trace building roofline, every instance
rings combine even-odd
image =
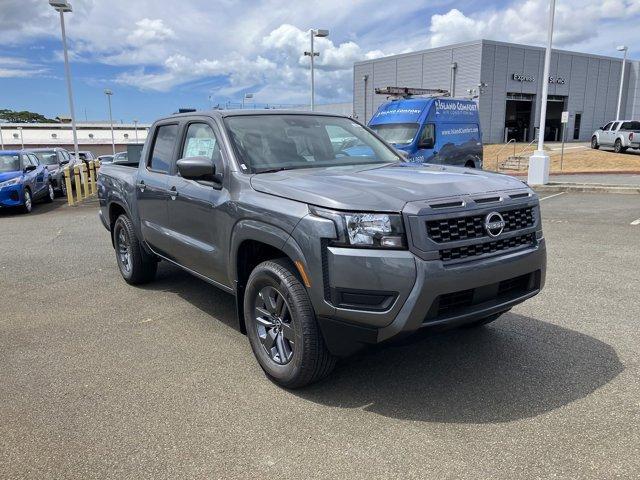
[[[57,129],[72,129],[71,123],[37,123],[33,122],[29,123],[24,123],[20,122],[18,123],[1,123],[0,128],[6,129],[19,127],[26,128]],[[111,128],[110,124],[98,123],[76,123],[76,129],[109,129]],[[130,124],[114,123],[113,126],[114,130],[119,129],[135,129],[136,125],[132,123]],[[137,129],[144,129],[150,127],[152,124],[142,123],[137,123]]]
[[[354,67],[360,65],[401,58],[413,55],[464,47],[480,45],[495,45],[531,49],[541,51],[545,51],[545,47],[486,39],[479,39],[473,41],[456,43],[449,45],[419,50],[412,52],[380,57],[374,59],[358,61],[354,63]],[[561,49],[553,48],[551,52],[555,53],[568,54],[573,55],[610,60],[616,60],[622,62],[622,58],[611,56],[573,51]],[[635,63],[639,61],[627,58],[627,63]]]

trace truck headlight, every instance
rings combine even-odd
[[[407,244],[401,214],[373,213],[346,213],[311,207],[311,212],[315,215],[333,220],[339,238],[331,242],[332,245],[371,248],[382,248],[405,249]]]
[[[15,177],[15,178],[2,182],[0,182],[0,189],[6,187],[18,184],[20,181],[20,177]]]

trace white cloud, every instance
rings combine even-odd
[[[413,0],[394,0],[393,9],[378,0],[308,0],[302,3],[279,0],[183,0],[179,2],[159,2],[155,0],[74,0],[74,13],[66,16],[73,62],[98,63],[116,67],[114,77],[101,80],[149,90],[168,91],[180,85],[201,87],[208,81],[221,86],[211,93],[219,97],[240,95],[249,89],[257,94],[259,101],[293,103],[308,100],[309,58],[302,53],[309,48],[309,27],[322,27],[331,29],[330,38],[317,38],[315,42],[318,51],[316,84],[319,101],[349,100],[351,96],[353,63],[358,60],[452,43],[486,38],[523,43],[543,44],[548,0],[511,0],[500,10],[487,5],[481,10],[470,10],[451,0],[420,2]],[[636,32],[631,26],[640,20],[640,0],[562,0],[558,5],[555,46],[611,54],[613,45],[626,42],[633,48]],[[0,0],[0,42],[14,50],[22,48],[27,50],[40,38],[59,40],[59,20],[45,0]],[[1,65],[4,75],[17,75],[26,67]],[[39,59],[48,54],[53,61],[60,61],[59,55],[44,51],[36,53]]]
[[[432,16],[429,27],[431,47],[484,38],[528,44],[543,44],[546,39],[546,27],[548,20],[548,0],[527,0],[523,2],[514,2],[503,10],[488,10],[466,15],[458,9],[452,9],[446,13]],[[607,44],[620,42],[620,38],[616,39],[616,28],[640,13],[640,0],[565,0],[557,3],[553,45],[564,48],[574,47],[580,50],[580,45],[596,37],[606,38]]]
[[[38,65],[34,64],[23,58],[0,56],[0,78],[22,78],[34,76],[40,76],[47,73],[48,69]]]

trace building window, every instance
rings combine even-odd
[[[88,135],[90,139],[93,139],[94,138],[94,134],[93,133],[89,133],[89,135]]]
[[[54,140],[55,139],[57,138],[57,134],[56,133],[52,133],[51,136]]]
[[[573,139],[575,140],[579,140],[580,136],[581,124],[581,113],[576,113],[575,116],[574,128]]]

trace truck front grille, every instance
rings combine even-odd
[[[535,232],[529,234],[521,235],[493,241],[468,245],[446,249],[439,250],[441,261],[447,261],[464,259],[481,255],[493,253],[511,249],[524,246],[534,246],[536,241]]]
[[[427,233],[430,239],[437,243],[443,243],[484,237],[487,236],[484,226],[486,214],[481,214],[462,217],[433,220],[426,221]],[[505,222],[505,226],[503,232],[512,232],[531,227],[535,224],[533,211],[533,207],[524,207],[500,212]]]

